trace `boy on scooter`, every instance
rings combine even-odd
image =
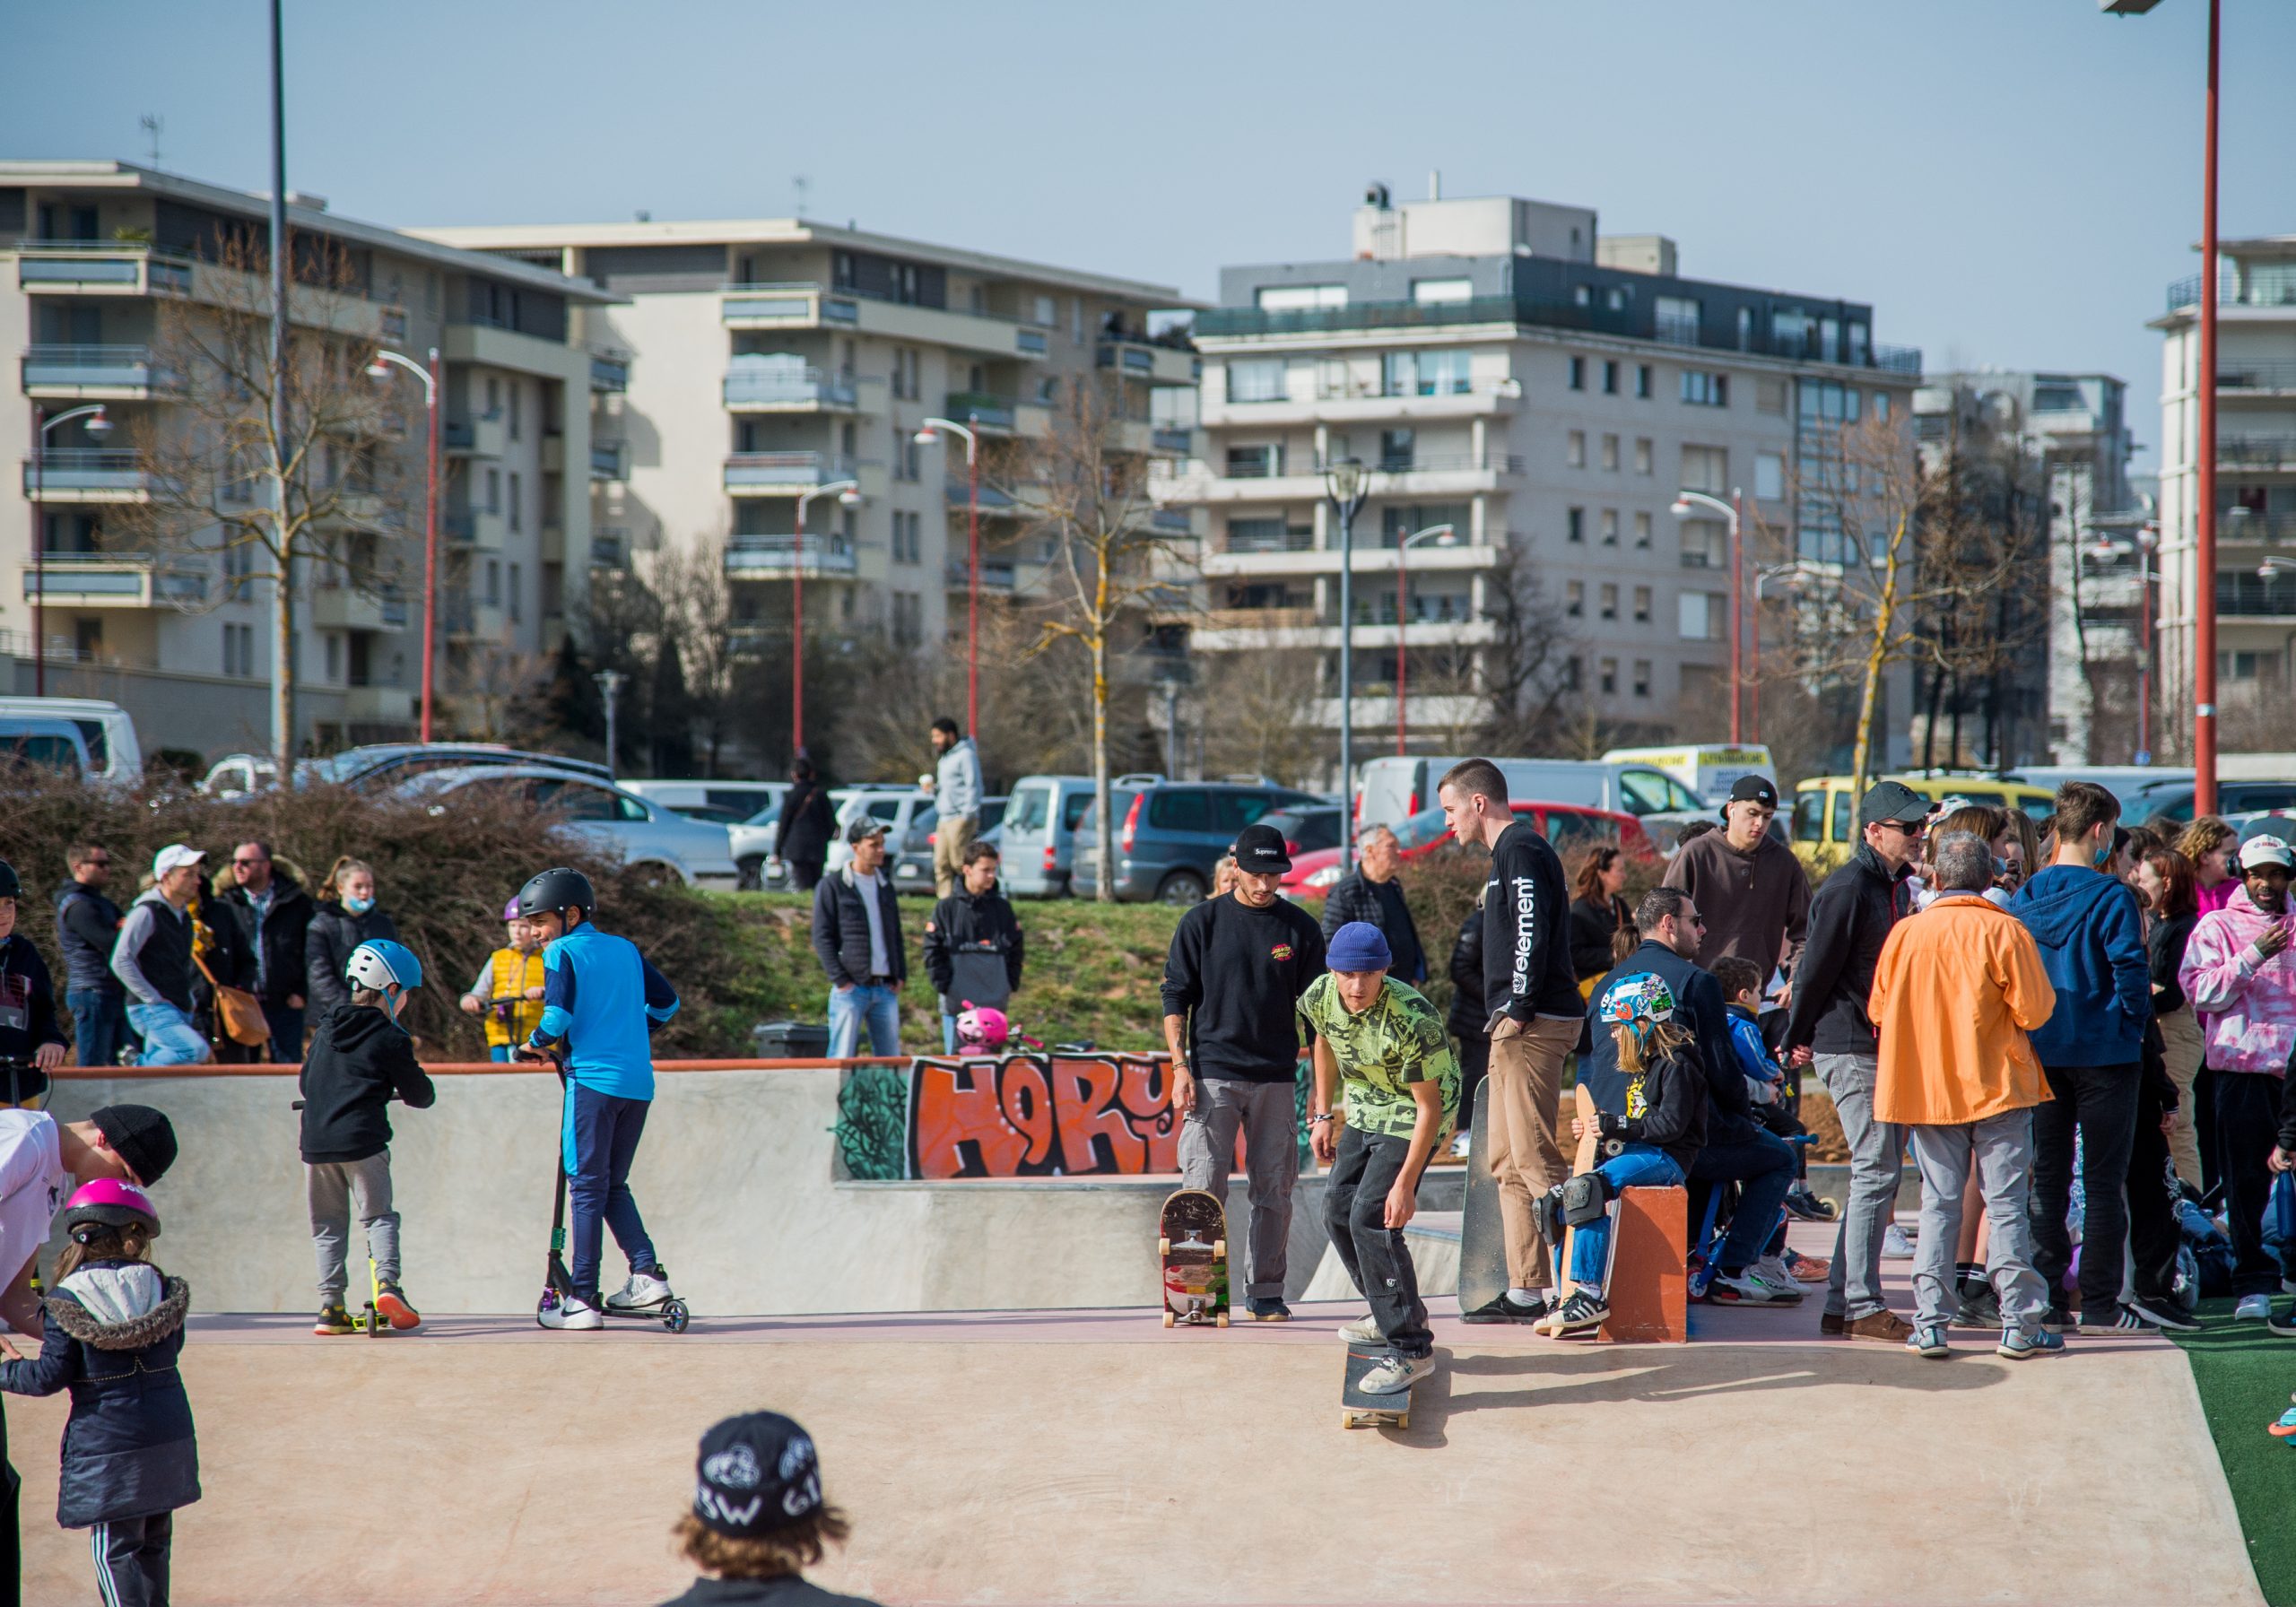
[[[654,1092],[649,1033],[674,1015],[680,1003],[674,990],[629,940],[600,932],[593,923],[596,896],[587,876],[560,867],[535,875],[519,893],[518,910],[545,939],[543,1020],[519,1050],[520,1059],[541,1062],[555,1055],[563,1064],[562,1162],[569,1186],[572,1293],[537,1314],[544,1327],[592,1332],[604,1326],[601,1305],[621,1316],[657,1311],[674,1298],[627,1182]],[[599,1299],[604,1227],[610,1227],[631,1266],[629,1281],[608,1301]]]

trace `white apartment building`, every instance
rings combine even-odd
[[[1868,306],[1680,278],[1674,242],[1656,235],[1601,240],[1594,210],[1500,196],[1396,204],[1377,185],[1356,213],[1351,258],[1222,270],[1220,306],[1196,317],[1204,451],[1160,488],[1168,507],[1201,511],[1205,604],[1190,645],[1209,655],[1309,647],[1323,654],[1321,720],[1336,727],[1338,530],[1323,467],[1352,456],[1372,471],[1370,497],[1354,527],[1354,720],[1361,733],[1392,726],[1397,636],[1407,624],[1413,746],[1431,747],[1476,719],[1483,662],[1495,639],[1491,588],[1510,551],[1564,612],[1579,697],[1615,725],[1714,741],[1726,734],[1728,580],[1726,522],[1669,516],[1678,489],[1744,497],[1750,529],[1757,516],[1808,561],[1839,563],[1842,530],[1790,494],[1831,425],[1904,410],[1919,370],[1918,352],[1875,345]],[[1403,535],[1448,522],[1459,539],[1411,549],[1406,619],[1396,619],[1396,543]],[[1887,760],[1905,757],[1906,677],[1891,676]]]
[[[2296,235],[2222,242],[2217,296],[2215,519],[2218,708],[2225,745],[2240,740],[2236,725],[2257,708],[2283,709],[2296,675],[2291,644],[2296,641]],[[2160,730],[2188,755],[2194,699],[2191,679],[2196,565],[2200,282],[2197,274],[2169,287],[2167,313],[2148,326],[2163,332],[2162,409],[2159,508],[2161,578],[2158,637],[2161,686]]]
[[[20,495],[0,496],[0,624],[11,691],[32,691],[35,651],[44,652],[48,692],[116,699],[136,717],[146,746],[217,751],[269,746],[270,583],[249,577],[259,563],[125,550],[105,535],[106,513],[152,496],[131,442],[166,436],[180,382],[153,359],[163,305],[247,305],[261,290],[223,262],[230,241],[266,241],[268,198],[112,161],[0,161],[0,327],[22,350],[19,384],[0,388],[0,439],[24,444]],[[587,491],[591,388],[627,371],[594,360],[570,339],[574,310],[608,299],[587,283],[333,214],[317,197],[290,195],[290,230],[334,241],[356,280],[348,296],[291,295],[291,313],[422,360],[432,346],[442,354],[442,501],[438,680],[444,731],[484,729],[484,710],[557,646],[570,593],[585,584],[591,539]],[[421,674],[423,411],[421,382],[397,370],[404,495],[364,532],[396,585],[353,587],[335,576],[297,576],[297,739],[320,748],[412,734]],[[48,430],[37,470],[29,456],[35,422],[100,401],[113,430],[100,441],[77,420]],[[30,601],[44,599],[43,643],[32,642]]]
[[[1187,452],[1186,430],[1158,430],[1157,418],[1185,423],[1186,407],[1154,400],[1193,391],[1197,362],[1184,343],[1149,339],[1149,314],[1186,305],[1174,289],[792,219],[444,228],[422,231],[437,241],[561,269],[613,296],[583,315],[593,346],[630,355],[629,385],[599,423],[598,561],[614,565],[669,544],[722,541],[739,641],[759,651],[787,651],[792,577],[803,577],[806,631],[883,630],[902,647],[937,643],[962,627],[969,583],[967,459],[958,437],[922,446],[913,437],[930,416],[970,424],[984,439],[1046,432],[1064,379],[1101,373],[1117,381],[1128,442],[1142,451]],[[1048,552],[1027,542],[1010,498],[989,485],[982,493],[982,591],[993,597],[1026,590]],[[858,482],[860,508],[809,495],[845,479]],[[802,548],[796,522],[800,498],[807,499]]]

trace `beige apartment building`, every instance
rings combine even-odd
[[[1125,435],[1138,450],[1186,454],[1190,438],[1155,423],[1187,416],[1170,398],[1193,390],[1197,364],[1185,343],[1149,338],[1150,314],[1186,305],[1174,289],[793,219],[440,228],[421,231],[440,243],[508,257],[582,279],[610,297],[580,315],[592,346],[628,356],[628,383],[596,422],[598,562],[620,565],[679,543],[721,543],[740,642],[759,651],[787,651],[792,576],[803,576],[807,630],[883,630],[903,647],[936,643],[962,627],[969,581],[965,447],[954,435],[929,446],[913,439],[928,417],[970,424],[984,439],[1044,433],[1065,380],[1098,374],[1115,379]],[[1026,592],[1049,552],[993,484],[981,494],[984,594]],[[859,508],[818,491],[848,480],[858,482]]]
[[[126,550],[117,535],[123,507],[151,499],[148,467],[134,443],[165,439],[183,404],[182,382],[154,352],[167,308],[256,305],[261,283],[226,264],[230,242],[267,239],[267,198],[118,162],[0,161],[0,327],[21,351],[18,384],[0,387],[0,439],[21,444],[21,494],[0,497],[0,630],[13,692],[32,691],[35,651],[45,655],[48,692],[115,699],[135,716],[146,745],[217,752],[268,747],[272,595],[255,555]],[[333,214],[318,197],[291,195],[290,230],[332,242],[352,282],[291,297],[291,317],[422,361],[432,346],[442,355],[442,521],[437,672],[443,731],[483,731],[509,690],[554,649],[589,562],[590,395],[626,382],[627,364],[596,358],[572,339],[578,310],[609,299],[588,283]],[[338,572],[297,576],[298,742],[319,748],[413,734],[421,674],[423,449],[422,383],[394,369],[397,494],[368,515],[348,510],[370,569],[363,584]],[[78,419],[48,430],[37,466],[30,459],[34,423],[96,402],[112,428],[99,439]],[[43,643],[32,641],[30,601],[44,599]]]
[[[1205,597],[1189,644],[1200,655],[1305,648],[1320,656],[1318,722],[1337,727],[1338,526],[1324,469],[1352,457],[1370,471],[1370,498],[1354,525],[1353,720],[1361,734],[1394,729],[1396,645],[1407,631],[1412,745],[1437,749],[1478,720],[1500,628],[1492,618],[1502,574],[1534,572],[1572,640],[1561,671],[1584,705],[1617,725],[1709,742],[1726,735],[1727,524],[1706,512],[1680,522],[1668,512],[1679,489],[1743,498],[1810,565],[1856,561],[1822,504],[1792,494],[1833,427],[1874,414],[1902,416],[1919,371],[1919,353],[1875,344],[1869,306],[1682,278],[1674,242],[1656,235],[1601,239],[1594,210],[1500,196],[1396,204],[1377,185],[1356,213],[1350,257],[1222,270],[1220,306],[1196,317],[1203,451],[1160,484],[1160,500],[1199,517]],[[1903,760],[1909,696],[1903,674],[1890,677],[1886,762]],[[1408,550],[1408,601],[1397,617],[1397,543],[1441,524],[1456,534]]]

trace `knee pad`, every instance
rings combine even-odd
[[[1564,1186],[1558,1184],[1546,1192],[1534,1197],[1532,1205],[1535,1220],[1541,1237],[1551,1246],[1560,1246],[1564,1229],[1562,1199]]]
[[[1602,1217],[1615,1193],[1609,1179],[1600,1172],[1587,1172],[1570,1177],[1558,1190],[1561,1220],[1566,1226],[1574,1227]]]

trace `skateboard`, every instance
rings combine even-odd
[[[1485,1110],[1488,1082],[1478,1092],[1471,1119],[1469,1151],[1464,1189],[1457,1287],[1458,1307],[1463,1316],[1481,1309],[1500,1298],[1509,1286],[1508,1267],[1497,1185],[1489,1168]]]
[[[1229,1325],[1229,1277],[1223,1203],[1208,1191],[1182,1189],[1168,1196],[1161,1212],[1159,1249],[1163,1290],[1163,1325]]]
[[[1391,1353],[1381,1348],[1361,1348],[1351,1343],[1346,1352],[1343,1387],[1343,1427],[1346,1429],[1388,1426],[1408,1429],[1413,1386],[1394,1394],[1371,1394],[1361,1388],[1362,1379]]]

